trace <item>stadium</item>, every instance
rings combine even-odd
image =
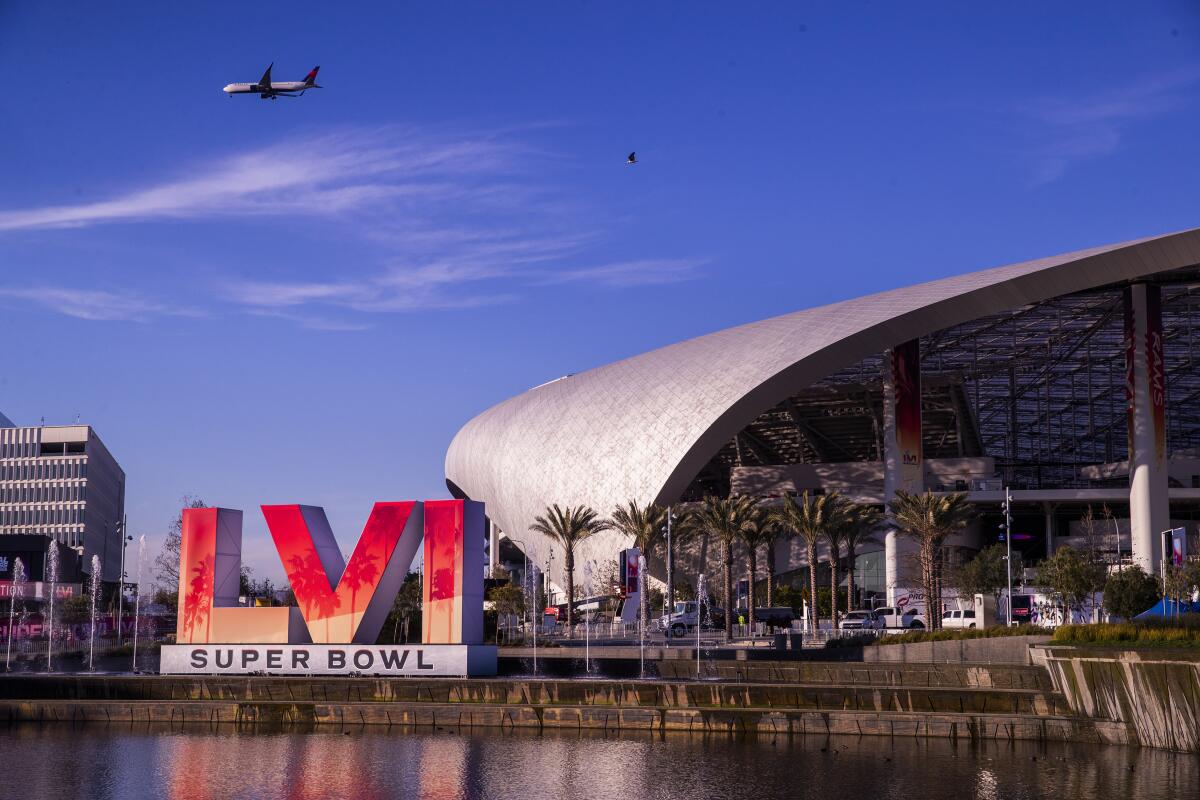
[[[482,412],[457,432],[445,459],[446,482],[454,496],[486,502],[494,564],[514,546],[565,586],[562,558],[551,559],[552,543],[528,529],[548,504],[588,505],[604,515],[628,500],[674,505],[732,493],[771,499],[790,493],[839,491],[859,501],[883,504],[896,489],[966,492],[982,516],[951,544],[964,556],[995,541],[1005,487],[1013,491],[1013,545],[1029,564],[1084,536],[1088,509],[1103,516],[1101,530],[1086,531],[1110,559],[1158,569],[1162,530],[1183,526],[1194,546],[1200,512],[1200,372],[1193,361],[1199,346],[1200,233],[1199,229],[1093,248],[900,288],[711,333],[538,386]],[[890,600],[914,580],[896,536],[884,533],[856,559],[860,586]],[[613,530],[586,539],[576,556],[576,563],[611,561],[630,542]],[[805,567],[801,544],[785,541],[775,557],[780,574]],[[689,558],[713,575],[717,566],[703,542]],[[664,566],[651,560],[650,575],[663,579]]]

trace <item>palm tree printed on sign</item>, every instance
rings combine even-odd
[[[344,585],[351,590],[351,603],[350,608],[352,619],[357,614],[357,596],[359,589],[365,586],[373,587],[380,574],[380,570],[376,562],[380,560],[379,555],[371,553],[356,553],[347,566],[339,583],[339,588]]]
[[[209,640],[211,632],[211,609],[213,605],[213,587],[214,557],[210,554],[191,570],[192,575],[185,597],[185,611],[183,628],[187,631],[187,639],[192,640],[196,627],[203,625],[205,629],[205,642]]]
[[[302,506],[264,506],[263,510],[292,588],[315,642],[338,643],[352,641],[390,562],[411,511],[411,504],[377,504],[349,561],[344,567],[331,532],[323,519],[310,530]],[[323,621],[323,635],[313,625]],[[336,586],[332,584],[331,573],[339,578]]]

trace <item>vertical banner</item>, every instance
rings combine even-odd
[[[1165,465],[1165,380],[1165,369],[1161,299],[1161,286],[1145,284],[1145,320],[1139,320],[1137,312],[1137,304],[1132,298],[1133,287],[1127,288],[1124,306],[1127,416],[1127,430],[1130,442],[1135,441],[1137,358],[1139,345],[1144,348],[1150,417],[1152,425],[1153,454],[1158,467]]]
[[[1161,296],[1161,287],[1157,285],[1149,285],[1146,289],[1146,309],[1147,313],[1145,341],[1147,369],[1151,410],[1154,428],[1154,451],[1160,467],[1165,465],[1165,382],[1166,378],[1165,374]]]
[[[638,593],[639,564],[640,550],[635,547],[621,551],[619,558],[619,569],[622,595],[627,597]]]
[[[920,491],[924,485],[922,449],[921,389],[919,340],[914,339],[893,348],[891,352],[893,381],[895,394],[896,439],[900,458],[898,488],[909,492]]]
[[[422,644],[480,644],[483,639],[483,577],[486,566],[485,551],[484,504],[479,502],[458,500],[440,500],[425,502],[424,541],[424,576],[422,622]]]

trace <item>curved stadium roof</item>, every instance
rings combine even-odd
[[[1200,228],[975,272],[791,313],[695,338],[545,384],[498,404],[469,421],[452,440],[445,462],[446,479],[454,493],[487,502],[488,515],[507,535],[530,542],[533,556],[546,557],[546,544],[538,545],[526,529],[548,504],[587,504],[605,513],[626,500],[675,502],[713,454],[766,409],[843,367],[905,341],[972,320],[1063,295],[1200,265]],[[588,550],[611,558],[624,543],[617,533],[594,536]]]

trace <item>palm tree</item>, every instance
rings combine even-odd
[[[847,504],[845,517],[840,524],[828,526],[824,532],[828,548],[827,556],[831,571],[831,626],[836,631],[838,627],[838,601],[839,563],[841,552],[841,548],[849,516],[849,505]]]
[[[546,508],[544,514],[535,518],[534,524],[530,526],[530,530],[544,535],[559,543],[564,548],[567,585],[567,622],[568,634],[573,637],[574,629],[574,565],[575,547],[582,541],[593,534],[610,527],[607,522],[600,519],[594,510],[584,505],[562,509],[556,504]]]
[[[753,498],[742,496],[732,496],[725,498],[709,496],[704,498],[701,504],[686,515],[681,526],[693,534],[711,535],[722,544],[723,574],[726,636],[732,639],[733,610],[732,605],[732,569],[733,543],[740,538],[743,530],[754,526],[757,504]]]
[[[627,505],[615,508],[608,526],[632,538],[634,548],[636,546],[648,560],[663,540],[667,517],[667,509],[652,502],[642,507],[634,501],[629,501]],[[648,592],[642,592],[639,604],[639,612],[643,631],[647,628],[649,603]]]
[[[898,489],[890,505],[891,519],[899,532],[917,541],[920,549],[918,554],[926,600],[929,630],[940,628],[940,585],[942,561],[941,548],[950,535],[967,527],[973,519],[975,514],[964,493],[936,495],[931,492],[916,495]]]
[[[805,490],[799,502],[793,494],[785,496],[782,505],[771,510],[771,515],[779,527],[792,531],[804,541],[809,569],[810,588],[809,593],[811,619],[817,620],[817,544],[827,536],[827,530],[844,528],[848,502],[837,492],[812,496]]]
[[[747,549],[748,555],[748,575],[749,579],[747,620],[752,627],[754,623],[754,610],[757,606],[755,585],[757,574],[757,562],[758,550],[763,544],[767,544],[769,538],[774,540],[770,533],[776,528],[776,524],[762,508],[756,508],[747,524],[738,531],[738,537]]]
[[[848,592],[847,611],[852,610],[855,604],[855,579],[856,560],[858,548],[877,532],[882,516],[881,512],[874,506],[855,503],[850,507],[842,537],[842,543],[845,547],[848,560],[848,569],[847,578]]]

